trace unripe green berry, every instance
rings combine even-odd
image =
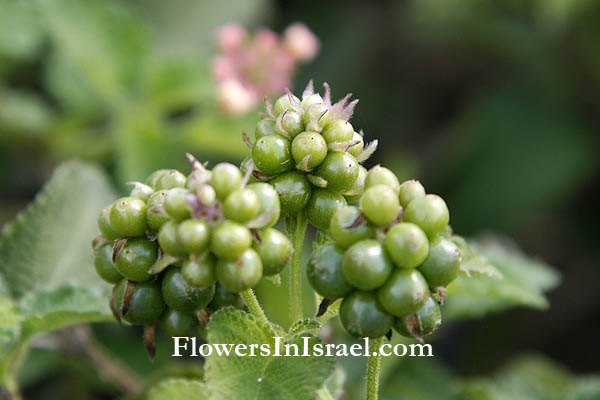
[[[133,182],[134,186],[130,193],[130,197],[135,197],[140,199],[145,202],[147,202],[150,196],[154,193],[154,189],[151,187],[147,185],[143,184],[139,182]]]
[[[427,258],[418,268],[425,278],[431,287],[446,286],[457,278],[460,270],[460,263],[461,257],[459,248],[453,242],[448,239],[439,237],[431,241],[429,255]]]
[[[190,192],[196,193],[199,187],[208,186],[212,176],[212,172],[207,170],[202,169],[202,170],[198,169],[193,171],[187,178],[185,186]]]
[[[365,180],[365,190],[376,185],[382,184],[387,186],[393,190],[398,195],[400,188],[400,184],[398,179],[396,175],[390,170],[386,168],[379,165],[377,165],[370,169]]]
[[[179,311],[171,309],[167,309],[161,317],[160,326],[167,337],[186,337],[195,336],[199,324],[198,319],[194,314]]]
[[[345,199],[343,195],[319,188],[315,188],[312,192],[311,197],[306,207],[306,214],[309,221],[315,227],[324,231],[329,229],[330,222],[333,215],[338,209],[346,205]]]
[[[347,283],[342,274],[342,262],[344,255],[344,250],[331,243],[319,247],[312,253],[307,266],[307,277],[313,289],[324,298],[333,300],[348,295],[353,289],[351,285]]]
[[[354,184],[348,191],[344,192],[344,195],[348,203],[358,203],[363,194],[365,189],[364,185],[367,174],[367,170],[363,166],[359,164],[358,167],[359,173],[357,178]]]
[[[421,264],[427,258],[429,251],[429,243],[426,235],[417,225],[410,223],[401,223],[392,227],[388,232],[385,239],[385,248],[392,259],[397,266],[403,268],[414,268]]]
[[[296,111],[288,110],[283,117],[281,123],[283,130],[280,130],[276,125],[276,132],[281,135],[285,136],[288,135],[294,137],[304,130],[304,124],[301,117]]]
[[[216,274],[215,270],[216,260],[212,255],[208,254],[205,256],[197,259],[193,258],[184,261],[181,270],[181,272],[187,284],[193,287],[199,287],[197,288],[212,286],[216,281]]]
[[[156,187],[159,180],[162,176],[169,172],[169,170],[165,169],[159,169],[161,170],[157,170],[150,174],[145,183],[147,185],[155,189],[156,191]]]
[[[329,123],[331,119],[331,115],[328,108],[325,104],[321,103],[317,103],[307,107],[304,112],[302,116],[303,121],[306,126],[310,123],[312,119],[320,115],[324,112],[326,113],[319,119],[319,127],[325,128]]]
[[[185,219],[190,217],[192,210],[192,206],[188,203],[187,196],[189,193],[187,189],[181,188],[175,188],[168,191],[166,195],[164,204],[164,208],[168,215],[177,221],[181,221]]]
[[[307,131],[299,134],[294,138],[291,146],[291,150],[294,161],[298,164],[306,157],[310,155],[310,159],[308,163],[308,169],[312,169],[319,165],[324,160],[327,155],[328,150],[326,141],[319,133]]]
[[[369,239],[365,239],[354,244],[346,250],[342,265],[342,273],[346,281],[353,286],[362,290],[372,290],[381,286],[388,278],[393,268],[392,264],[382,245],[377,240]]]
[[[207,206],[212,204],[217,200],[216,192],[212,186],[208,184],[200,185],[196,190],[197,198],[200,204]]]
[[[175,188],[182,188],[186,185],[187,177],[180,172],[176,170],[166,170],[158,179],[154,187],[155,190],[167,190]]]
[[[363,194],[360,201],[361,207],[367,219],[376,225],[381,226],[387,225],[397,219],[400,209],[399,202],[396,193],[388,186],[379,184],[368,188],[367,188]]]
[[[375,236],[375,231],[365,218],[360,223],[354,223],[361,215],[360,211],[357,207],[351,206],[346,206],[338,209],[333,215],[330,222],[329,232],[339,246],[346,248],[363,239],[372,238]]]
[[[304,109],[305,109],[309,107],[314,104],[323,103],[323,98],[318,93],[314,93],[303,97],[301,104]]]
[[[415,180],[409,180],[402,183],[399,188],[399,200],[402,207],[406,208],[410,202],[414,199],[426,196],[425,195],[425,189],[419,181]]]
[[[294,167],[291,151],[290,141],[283,136],[275,134],[262,137],[255,142],[252,151],[252,156],[255,164],[258,170],[267,175],[276,175],[289,170]]]
[[[348,333],[355,337],[361,337],[378,338],[383,336],[391,329],[393,322],[393,317],[386,312],[378,300],[376,295],[370,292],[356,291],[345,297],[340,307],[340,319],[343,326]]]
[[[255,130],[255,136],[256,140],[260,139],[261,137],[273,134],[277,133],[276,132],[276,125],[275,121],[268,119],[261,119],[257,124]]]
[[[353,156],[348,153],[336,152],[329,152],[325,159],[316,170],[316,174],[327,181],[327,189],[334,192],[344,192],[351,188],[357,180],[359,172],[357,163]]]
[[[112,260],[113,250],[113,242],[105,242],[94,249],[94,266],[97,273],[103,280],[109,283],[117,283],[124,278],[123,277],[116,268]]]
[[[211,238],[211,250],[215,255],[221,259],[230,260],[235,260],[251,246],[252,237],[249,230],[244,226],[231,221],[224,221],[213,229],[213,232]]]
[[[219,163],[213,168],[211,177],[210,184],[214,189],[219,200],[223,200],[232,192],[240,188],[241,186],[242,176],[240,170],[235,165],[228,163]]]
[[[397,317],[402,317],[417,312],[425,303],[430,296],[427,282],[420,272],[415,269],[396,268],[383,286],[378,289],[377,294],[379,300],[386,311]]]
[[[245,188],[236,190],[228,195],[225,201],[223,210],[226,218],[237,222],[244,223],[252,219],[257,216],[260,209],[260,202],[256,193],[252,190]]]
[[[253,183],[247,186],[247,189],[254,191],[258,197],[259,201],[259,208],[258,215],[261,215],[267,212],[270,212],[272,216],[270,220],[265,223],[265,225],[259,228],[265,228],[273,226],[279,219],[281,210],[279,196],[276,190],[270,184],[257,182],[259,183]]]
[[[157,236],[158,242],[163,252],[172,256],[177,257],[181,257],[187,254],[185,250],[177,240],[177,222],[170,220],[162,225],[159,231]]]
[[[135,288],[128,302],[127,307],[124,307],[126,289],[128,285],[128,281],[124,279],[117,284],[114,292],[113,303],[118,314],[126,321],[134,325],[145,325],[154,323],[159,318],[166,308],[158,282],[154,281],[139,282],[135,286]],[[126,313],[122,313],[125,308]]]
[[[273,179],[271,183],[279,195],[282,210],[289,215],[295,215],[307,205],[311,195],[311,184],[304,175],[296,171],[291,171],[280,175]]]
[[[243,300],[239,294],[230,292],[217,283],[215,289],[215,294],[211,302],[208,307],[211,310],[215,311],[223,307],[232,306],[236,308],[240,309],[244,308],[244,304]]]
[[[186,253],[193,254],[199,254],[206,250],[208,246],[210,238],[210,228],[207,223],[199,219],[189,219],[180,223],[176,228],[176,239],[177,243]]]
[[[352,140],[354,134],[354,130],[352,126],[349,122],[342,120],[335,120],[330,122],[324,130],[322,134],[327,143],[338,142],[344,142]]]
[[[432,297],[429,297],[424,306],[415,313],[414,316],[401,317],[396,319],[394,323],[394,328],[397,332],[406,337],[419,339],[432,333],[441,325],[442,319],[440,307]]]
[[[412,222],[419,226],[429,237],[433,237],[444,230],[448,226],[449,220],[449,212],[446,204],[442,198],[436,195],[428,194],[424,196],[416,198],[409,203],[404,212],[404,220],[408,222]]]
[[[222,259],[218,261],[217,268],[217,278],[220,284],[226,289],[231,292],[237,293],[256,286],[262,277],[263,272],[263,268],[261,260],[257,252],[251,248],[246,250],[235,260],[229,261]]]
[[[364,139],[359,133],[355,132],[354,132],[351,140],[354,141],[358,142],[358,143],[348,148],[348,152],[355,157],[356,157],[363,151],[364,147]]]
[[[147,223],[150,230],[157,232],[162,226],[165,223],[171,219],[166,213],[164,209],[164,205],[166,197],[167,191],[161,190],[162,191],[157,191],[151,195],[147,202],[146,217]]]
[[[260,242],[253,244],[253,248],[257,251],[262,261],[263,267],[263,274],[266,276],[274,275],[282,271],[287,264],[293,252],[293,247],[289,239],[282,233],[275,229],[270,228],[260,232]]]
[[[116,201],[111,208],[109,219],[110,225],[119,235],[119,237],[133,237],[145,235],[144,234],[147,228],[147,224],[145,216],[146,212],[146,205],[144,201],[134,197],[125,197]]]
[[[110,240],[114,240],[119,238],[119,234],[112,226],[110,222],[110,213],[113,203],[103,208],[100,212],[98,218],[98,227],[103,236]]]
[[[287,94],[283,94],[285,95],[280,96],[276,101],[273,108],[276,115],[280,114],[291,107],[290,99],[289,98]],[[292,97],[299,103],[301,102],[300,101],[296,96]]]
[[[190,286],[183,277],[180,268],[173,266],[167,270],[162,280],[161,291],[164,299],[167,305],[172,309],[184,312],[192,312],[203,308],[207,306],[213,298],[215,287],[211,286],[199,288]]]
[[[156,243],[145,238],[135,238],[127,241],[119,251],[115,260],[115,268],[122,276],[132,281],[139,282],[148,280],[152,276],[147,272],[154,264],[158,256],[158,247]]]

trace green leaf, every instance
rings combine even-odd
[[[322,325],[316,320],[312,318],[308,318],[297,321],[289,328],[288,333],[288,337],[293,337],[305,333],[309,333],[315,335],[317,335]]]
[[[90,241],[97,233],[96,220],[99,210],[116,197],[105,175],[95,167],[79,162],[69,162],[57,168],[52,179],[43,189],[32,203],[10,223],[4,226],[0,240],[0,316],[0,382],[10,382],[17,368],[17,362],[26,349],[26,344],[33,336],[72,324],[112,319],[107,303],[109,287],[95,274]]]
[[[292,357],[274,356],[275,346],[275,331],[271,326],[261,322],[251,315],[232,308],[227,308],[214,313],[208,325],[208,343],[234,343],[247,345],[256,344],[269,344],[271,351],[271,356],[261,356],[258,352],[256,357],[219,356],[214,353],[206,358],[206,379],[211,397],[215,400],[228,399],[244,399],[313,400],[316,391],[332,373],[335,363],[335,358],[322,356]],[[302,354],[303,338],[296,337],[282,343],[298,345]],[[320,338],[307,335],[311,347],[315,344],[325,344]],[[283,345],[280,350],[284,355]]]
[[[39,96],[32,92],[13,90],[4,90],[0,92],[0,126],[2,131],[22,135],[26,135],[30,137],[39,136],[49,131],[54,116],[48,104]]]
[[[153,386],[149,389],[146,398],[148,400],[208,400],[208,391],[206,385],[202,382],[198,380],[172,378],[164,380]]]
[[[502,278],[502,274],[482,255],[479,253],[461,237],[456,235],[454,235],[449,238],[459,247],[461,254],[461,263],[460,270],[462,274],[468,277],[481,277],[497,279]]]
[[[38,16],[35,11],[35,9],[29,1],[0,0],[0,7],[1,11],[0,16],[0,56],[17,59],[31,59],[36,55],[44,37],[44,32]]]
[[[488,260],[491,265],[497,269],[503,278],[499,279],[491,279],[474,276],[470,278],[461,276],[448,287],[448,297],[442,310],[445,319],[470,318],[480,317],[488,313],[497,312],[516,306],[523,306],[540,309],[548,308],[548,302],[544,293],[558,285],[560,277],[557,271],[543,262],[531,258],[522,253],[516,246],[496,238],[490,237],[484,240],[472,241],[468,242],[472,248]]]

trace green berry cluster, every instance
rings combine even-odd
[[[308,278],[315,291],[329,301],[334,299],[343,298],[340,308],[340,319],[346,330],[353,336],[376,338],[387,334],[392,327],[400,334],[419,339],[435,330],[441,323],[440,303],[445,295],[445,287],[458,277],[461,257],[458,247],[445,236],[448,231],[449,213],[445,202],[440,196],[426,193],[419,181],[411,180],[401,183],[393,172],[381,166],[375,166],[366,174],[363,193],[357,206],[348,205],[340,207],[331,217],[328,232],[333,240],[316,248],[310,259],[307,270]]]
[[[135,325],[153,325],[157,320],[167,335],[184,336],[194,333],[197,328],[199,311],[207,307],[212,310],[228,305],[240,306],[241,299],[238,293],[256,286],[262,277],[277,274],[285,267],[292,253],[292,244],[284,234],[271,227],[278,221],[281,210],[279,196],[271,185],[259,182],[247,184],[249,176],[243,176],[238,167],[228,163],[219,163],[211,171],[188,154],[193,171],[187,176],[176,170],[159,170],[151,174],[145,183],[136,182],[129,196],[121,198],[104,208],[99,215],[98,224],[101,234],[93,243],[95,254],[94,264],[99,277],[115,285],[110,304],[116,318]]]
[[[351,94],[332,105],[329,87],[326,83],[324,96],[314,92],[312,80],[304,91],[301,99],[289,92],[277,99],[273,105],[265,98],[266,112],[255,127],[255,140],[253,144],[244,132],[244,139],[253,154],[242,163],[242,170],[254,168],[254,179],[270,182],[278,192],[282,203],[282,209],[286,215],[294,215],[305,209],[308,221],[317,228],[326,229],[335,210],[355,200],[362,192],[367,169],[359,165],[372,154],[377,145],[376,141],[365,147],[362,132],[358,133],[348,121],[358,100],[348,103]]]

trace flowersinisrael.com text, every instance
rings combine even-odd
[[[378,348],[371,348],[369,338],[364,338],[362,342],[348,345],[344,343],[334,344],[310,343],[311,336],[302,337],[302,343],[284,343],[284,337],[273,337],[273,343],[253,344],[246,344],[240,343],[236,344],[198,343],[196,337],[173,337],[174,350],[172,356],[179,357],[187,355],[193,357],[216,355],[220,357],[236,356],[241,357],[271,356],[282,357],[303,357],[314,356],[345,357],[349,356],[362,357],[375,356],[379,354],[385,357],[393,356],[400,357],[433,357],[433,352],[430,344],[412,344],[408,345],[401,343],[396,344],[384,343]]]

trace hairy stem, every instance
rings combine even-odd
[[[254,289],[248,289],[240,293],[242,296],[251,313],[260,320],[268,324],[269,322],[267,317],[259,303],[257,298],[253,290]]]
[[[378,400],[379,381],[381,369],[381,364],[382,358],[379,349],[383,342],[383,337],[376,339],[371,342],[371,353],[377,352],[377,355],[369,355],[367,369],[367,400]]]
[[[303,247],[307,225],[307,219],[303,210],[297,214],[295,228],[294,232],[292,236],[292,241],[294,250],[291,261],[289,280],[289,292],[291,308],[291,316],[293,321],[297,321],[303,317],[302,302],[302,274],[301,260]]]

